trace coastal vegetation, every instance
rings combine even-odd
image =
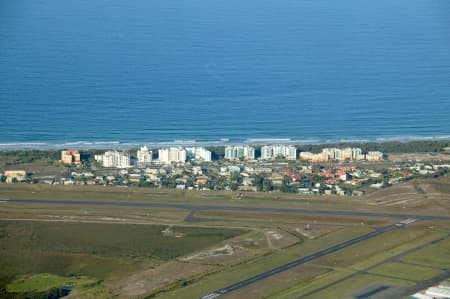
[[[6,298],[57,298],[65,291],[60,287],[73,286],[75,291],[85,294],[94,292],[108,294],[107,288],[101,280],[118,278],[132,271],[148,268],[166,262],[227,239],[235,237],[245,232],[243,229],[170,227],[170,233],[167,233],[167,226],[155,225],[146,225],[60,222],[0,221],[0,288]]]

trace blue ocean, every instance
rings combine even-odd
[[[202,143],[273,142],[315,143],[348,140],[372,140],[450,138],[450,0],[379,0],[375,1],[347,0],[120,0],[13,0],[0,1],[0,148],[124,144]]]

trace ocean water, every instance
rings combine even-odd
[[[347,0],[161,0],[35,0],[0,1],[0,148],[92,145],[185,143],[282,142],[326,142],[338,140],[373,140],[431,138],[450,138],[450,0],[379,0],[375,1]]]

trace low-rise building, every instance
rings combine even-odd
[[[383,160],[383,153],[379,151],[370,151],[366,154],[365,159],[368,161],[379,161]]]

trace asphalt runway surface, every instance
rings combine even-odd
[[[356,211],[302,209],[272,208],[241,206],[208,205],[200,204],[178,203],[156,203],[113,201],[85,200],[61,200],[39,199],[6,199],[4,198],[0,200],[3,203],[36,204],[61,205],[84,206],[129,207],[171,209],[182,209],[194,211],[204,210],[267,213],[294,214],[319,215],[342,216],[352,216],[382,218],[394,218],[403,220],[408,218],[414,220],[450,220],[450,216],[440,216],[413,214],[387,213]],[[395,224],[380,228],[366,234],[319,251],[315,253],[259,274],[252,277],[200,297],[200,299],[212,299],[244,287],[266,278],[317,259],[324,256],[395,229],[400,229],[407,224],[400,222]]]
[[[133,202],[119,201],[83,200],[62,200],[40,199],[12,199],[0,198],[3,203],[39,204],[58,205],[90,206],[125,207],[150,208],[170,209],[201,210],[230,211],[264,213],[296,214],[342,216],[385,218],[394,218],[398,219],[413,218],[423,220],[450,220],[450,216],[439,216],[415,214],[407,214],[393,213],[377,212],[330,210],[306,209],[271,208],[243,206],[206,205],[202,204],[176,203]]]
[[[266,278],[288,270],[327,255],[371,238],[375,237],[391,230],[398,229],[402,227],[395,224],[377,229],[369,233],[341,243],[307,256],[294,261],[275,268],[271,270],[261,273],[252,277],[229,286],[215,291],[199,298],[202,299],[213,299],[249,285]]]

